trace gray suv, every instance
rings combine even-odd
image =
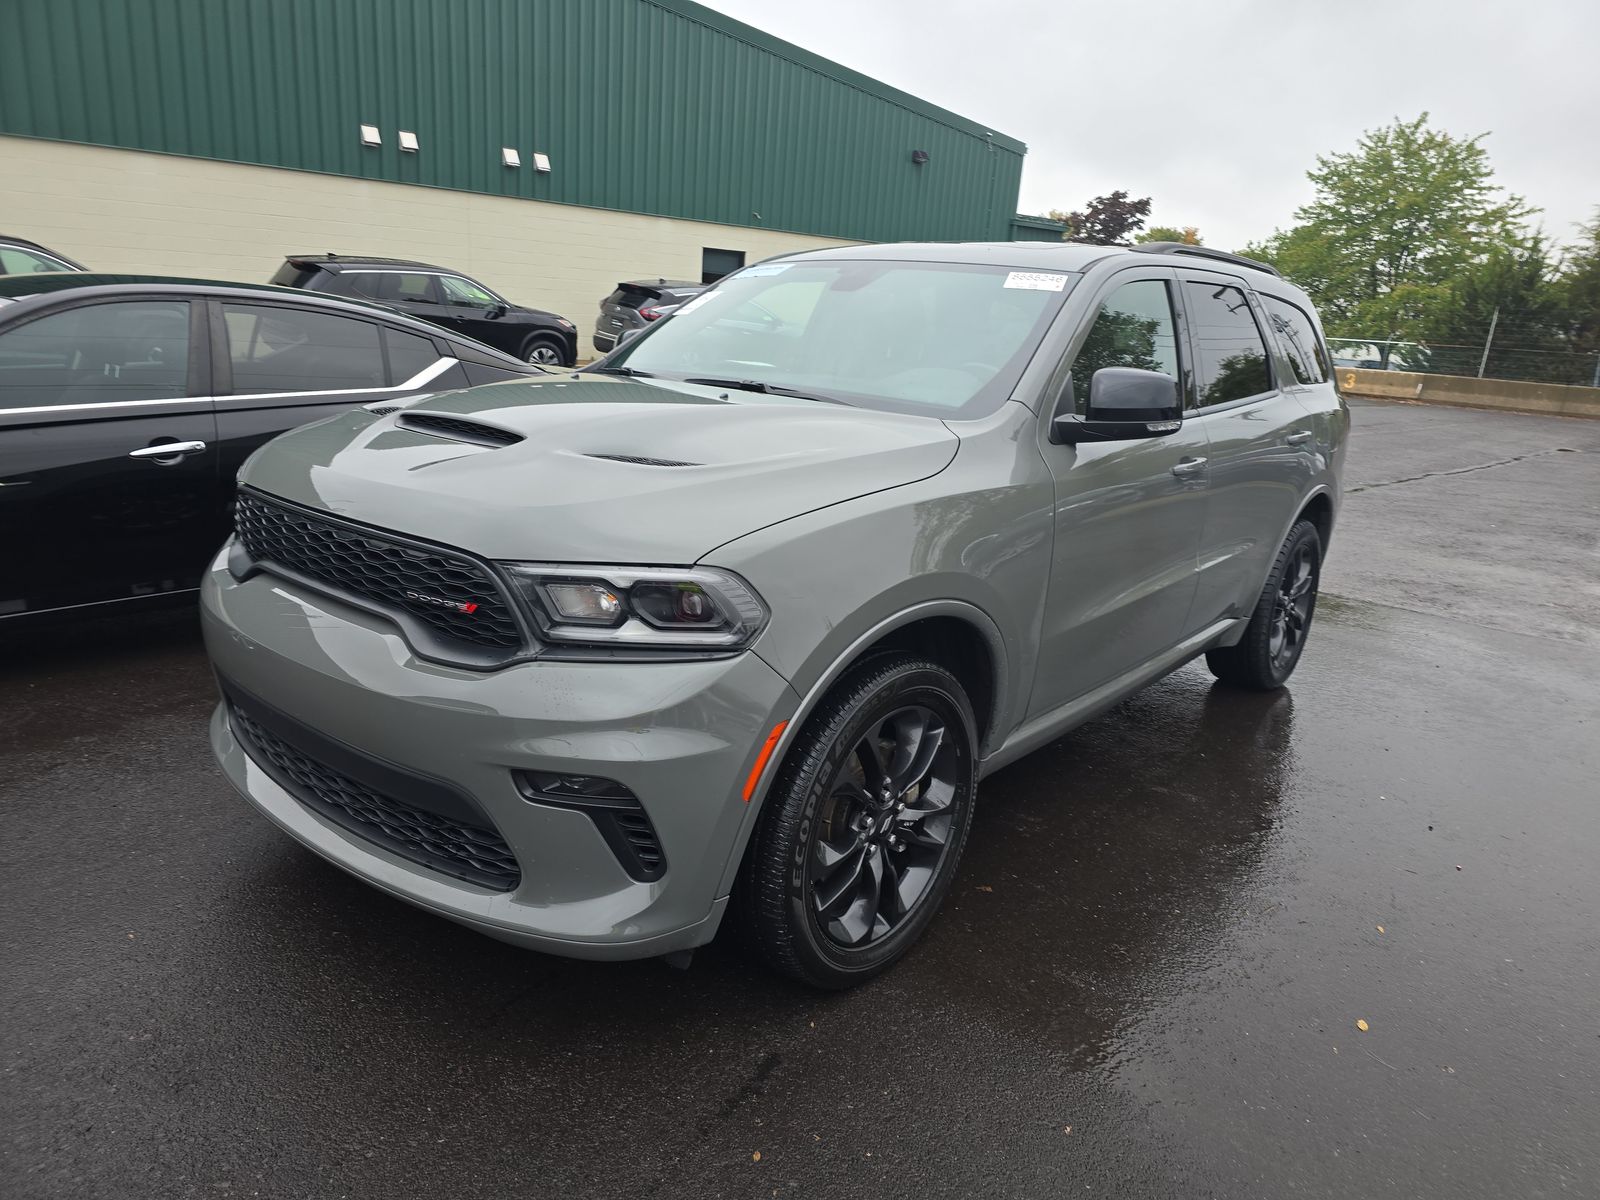
[[[1280,688],[1304,650],[1335,513],[1348,424],[1313,307],[1299,289],[1249,260],[1174,244],[1119,248],[1028,244],[855,246],[807,253],[745,268],[575,376],[483,386],[352,411],[284,435],[254,454],[240,473],[235,536],[212,562],[203,595],[204,628],[223,696],[210,731],[224,773],[267,817],[330,861],[397,897],[511,943],[585,958],[675,957],[711,939],[731,907],[751,943],[774,968],[819,987],[846,987],[881,971],[909,949],[951,889],[980,779],[1200,655],[1227,684]]]

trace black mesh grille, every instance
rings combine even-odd
[[[638,881],[656,881],[665,873],[666,863],[662,845],[650,819],[639,800],[630,789],[616,781],[599,777],[532,771],[514,771],[513,777],[523,796],[534,803],[584,812],[589,816],[627,874]]]
[[[520,883],[520,868],[508,845],[494,829],[461,823],[398,801],[314,760],[260,725],[234,701],[229,702],[230,726],[261,766],[306,806],[344,828],[411,861],[481,886],[508,892]]]
[[[522,436],[511,431],[473,421],[457,419],[430,413],[413,413],[403,414],[399,423],[406,428],[476,444],[490,446],[502,446],[514,444],[524,440]]]
[[[522,645],[522,638],[510,608],[497,583],[482,566],[468,558],[440,549],[418,547],[282,505],[247,490],[240,490],[234,523],[241,543],[253,561],[278,564],[301,575],[407,613],[447,641],[512,651]]]

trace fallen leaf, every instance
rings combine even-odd
[[[1065,1134],[1070,1134],[1072,1131],[1072,1126],[1069,1125],[1064,1127],[1063,1132]]]
[[[993,893],[993,887],[986,885],[977,885],[976,890],[987,893]]]
[[[1369,1024],[1363,1019],[1358,1019],[1356,1023],[1357,1029],[1363,1032],[1369,1031]]]
[[[1458,871],[1462,871],[1463,867],[1459,864],[1454,868]]]
[[[1377,931],[1381,934],[1385,933],[1385,929],[1381,924],[1375,927]]]
[[[752,1153],[752,1161],[757,1162],[761,1161],[762,1156],[760,1151],[758,1149]]]

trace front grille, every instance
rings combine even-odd
[[[305,806],[351,832],[409,860],[467,882],[502,891],[513,890],[520,881],[520,866],[505,841],[495,830],[456,821],[410,805],[378,791],[310,757],[262,726],[230,697],[229,708],[230,726],[253,758]]]
[[[254,562],[278,565],[306,578],[377,603],[381,608],[405,614],[447,642],[512,652],[524,643],[508,601],[487,569],[470,558],[439,548],[418,546],[282,504],[252,491],[239,491],[234,524],[242,546]]]
[[[512,431],[474,421],[463,420],[431,413],[410,412],[400,418],[401,427],[434,435],[485,446],[505,446],[524,441],[522,436]]]

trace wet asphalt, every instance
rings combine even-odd
[[[0,822],[0,1196],[23,1197],[1059,1197],[1596,1197],[1600,1179],[1600,423],[1390,405],[1357,405],[1343,511],[1308,652],[1287,692],[1266,697],[1228,692],[1193,665],[986,782],[956,891],[923,943],[888,977],[846,996],[813,995],[763,974],[719,942],[681,973],[657,963],[598,965],[547,958],[493,942],[382,896],[292,844],[234,796],[211,765],[203,734],[213,690],[190,614],[106,621],[0,644]]]

